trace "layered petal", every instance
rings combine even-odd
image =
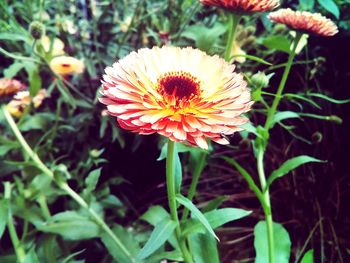
[[[265,12],[273,9],[279,6],[279,0],[200,0],[201,3],[205,5],[222,7],[231,11],[252,12]]]

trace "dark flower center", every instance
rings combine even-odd
[[[188,99],[194,96],[199,95],[200,91],[200,84],[198,80],[190,74],[185,72],[172,72],[166,74],[160,78],[159,77],[158,84],[158,90],[161,94],[165,94],[174,96],[178,99]]]

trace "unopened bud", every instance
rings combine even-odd
[[[45,35],[45,27],[41,22],[37,21],[33,21],[30,25],[29,27],[29,31],[32,37],[37,40],[40,39],[41,39],[42,36]]]
[[[258,89],[262,88],[267,87],[269,83],[269,79],[264,73],[259,71],[258,73],[254,74],[251,78],[251,83],[253,87],[253,88]]]

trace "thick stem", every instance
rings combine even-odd
[[[231,60],[232,56],[232,46],[235,39],[236,31],[241,17],[242,16],[236,13],[229,13],[228,16],[229,20],[228,25],[228,37],[225,52],[224,59],[228,62]]]
[[[171,217],[172,220],[176,222],[177,225],[175,231],[178,243],[182,252],[185,263],[193,263],[193,260],[187,248],[186,241],[182,238],[180,224],[177,211],[177,207],[175,187],[174,168],[174,162],[175,144],[172,140],[168,140],[167,154],[166,165],[166,176],[167,190],[169,206]]]
[[[262,204],[265,215],[266,223],[267,227],[268,245],[269,259],[269,263],[274,263],[274,244],[273,223],[272,212],[271,208],[270,199],[269,189],[267,189],[266,188],[266,179],[264,169],[263,158],[264,160],[264,151],[261,147],[258,151],[257,159],[258,173],[262,190],[266,189],[266,190],[263,194],[263,202]]]
[[[5,182],[4,187],[5,185],[5,199],[7,202],[7,207],[8,211],[7,218],[7,225],[9,233],[10,238],[16,254],[17,259],[19,263],[23,263],[25,261],[25,257],[26,257],[25,251],[18,237],[15,226],[14,225],[12,213],[11,204],[10,197],[11,199],[11,186],[9,182]]]
[[[125,254],[128,257],[134,262],[135,261],[132,255],[118,238],[99,215],[92,209],[89,206],[73,189],[71,189],[67,183],[59,181],[54,177],[54,173],[44,164],[38,156],[31,148],[26,141],[21,133],[12,117],[5,107],[5,105],[1,105],[1,109],[5,118],[14,134],[24,150],[33,161],[40,170],[49,177],[63,190],[75,200],[79,205],[87,210],[90,215],[96,222],[111,238],[115,243]]]
[[[295,51],[300,40],[302,36],[302,33],[297,33],[297,34],[294,40],[294,45],[291,52],[290,52],[286,66],[280,83],[275,97],[271,107],[268,111],[268,114],[265,125],[265,129],[268,130],[271,128],[273,118],[277,110],[280,101],[282,97],[283,91],[293,62],[295,55]]]
[[[207,154],[206,152],[202,152],[200,155],[198,164],[196,166],[194,171],[192,175],[192,181],[189,190],[187,198],[192,201],[193,197],[195,196],[199,180],[201,174],[205,166],[206,156],[207,158]],[[183,220],[182,221],[187,219],[189,212],[189,211],[186,207],[183,212],[181,220]]]

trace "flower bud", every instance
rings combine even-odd
[[[45,35],[45,27],[41,22],[37,21],[33,21],[30,25],[29,27],[29,31],[32,37],[37,40],[40,39],[41,39],[42,36]]]
[[[251,83],[253,87],[254,88],[258,89],[262,88],[267,87],[269,83],[269,79],[264,73],[259,71],[258,73],[254,74],[251,78]]]

